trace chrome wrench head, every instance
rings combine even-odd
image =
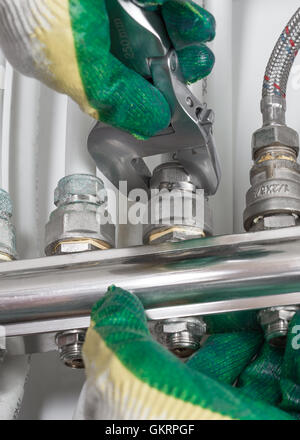
[[[175,50],[173,49],[160,16],[154,11],[149,11],[141,8],[129,0],[107,0],[106,4],[111,26],[111,52],[128,67],[133,69],[146,78],[151,79],[156,87],[162,92],[170,106],[172,115],[171,123],[168,128],[145,141],[139,140],[125,131],[107,125],[100,122],[95,126],[88,139],[88,149],[97,166],[110,181],[118,188],[120,181],[127,181],[127,193],[136,188],[148,189],[149,178],[151,174],[143,159],[150,156],[167,153],[173,153],[192,177],[198,187],[204,189],[206,195],[213,195],[217,190],[221,176],[219,162],[214,142],[213,133],[214,114],[194,96],[184,82]]]

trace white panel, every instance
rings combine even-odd
[[[7,62],[2,64],[2,73],[4,82],[3,84],[4,88],[2,91],[2,100],[0,114],[0,149],[1,153],[0,172],[0,180],[1,188],[8,191],[9,182],[9,138],[10,116],[11,94],[12,90],[12,86],[13,70]]]
[[[23,404],[20,414],[20,420],[71,420],[84,382],[85,376],[83,370],[71,370],[64,366],[58,358],[57,353],[47,353],[45,354],[39,354],[31,356],[31,369],[30,378],[25,389]]]
[[[9,189],[14,205],[14,220],[16,225],[18,250],[21,258],[35,257],[43,255],[44,239],[44,226],[53,204],[53,191],[58,179],[64,176],[65,164],[66,112],[67,100],[65,96],[56,94],[36,81],[14,73],[11,103],[11,117],[9,145],[10,151]]]
[[[87,138],[96,121],[87,115],[83,114],[78,105],[70,99],[68,99],[67,112],[67,121],[66,144],[65,169],[65,174],[68,175],[77,173],[96,174],[96,168],[95,163],[89,155],[86,147],[87,143]]]

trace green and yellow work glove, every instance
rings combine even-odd
[[[210,336],[204,346],[185,363],[181,361],[154,340],[149,333],[147,321],[142,304],[135,296],[117,287],[111,287],[106,296],[95,305],[92,312],[92,321],[84,347],[84,356],[87,380],[80,402],[77,418],[116,419],[292,419],[300,417],[300,338],[294,330],[300,329],[300,314],[296,315],[291,325],[286,349],[272,348],[265,344],[261,331],[245,331]]]
[[[147,138],[167,127],[170,121],[170,109],[163,95],[147,81],[135,72],[127,68],[110,53],[110,36],[109,21],[104,0],[0,0],[0,45],[11,64],[23,74],[37,78],[52,88],[68,95],[78,103],[84,112],[99,120],[130,132],[140,138]],[[214,63],[214,56],[204,43],[213,39],[215,34],[215,21],[212,15],[191,1],[177,0],[140,0],[145,7],[157,7],[161,9],[161,13],[171,40],[178,51],[178,55],[186,82],[194,82],[210,73]]]

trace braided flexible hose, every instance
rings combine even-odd
[[[283,31],[273,51],[267,66],[264,79],[263,88],[263,98],[267,96],[281,96],[282,98],[286,97],[287,84],[292,66],[300,48],[300,7],[293,16]]]

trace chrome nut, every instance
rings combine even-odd
[[[192,353],[200,348],[200,343],[202,338],[205,334],[207,328],[205,322],[199,317],[196,318],[190,317],[188,318],[169,319],[167,320],[158,322],[152,326],[152,333],[159,342],[179,357],[186,357],[191,355]]]
[[[169,242],[175,242],[203,237],[212,234],[212,214],[208,203],[203,194],[195,194],[189,191],[175,190],[171,192],[166,190],[162,190],[150,200],[147,211],[148,219],[144,220],[143,239],[145,244],[155,244]]]
[[[277,308],[271,308],[263,310],[262,309],[259,313],[260,323],[263,325],[268,325],[278,321],[279,320],[285,321],[289,321],[292,319],[296,312],[298,308],[295,306],[291,306],[293,307]]]
[[[50,239],[73,237],[81,234],[96,237],[99,232],[101,220],[101,216],[99,209],[96,205],[86,204],[83,210],[82,204],[70,204],[55,210],[51,215],[50,220],[46,227],[47,235]]]
[[[60,333],[56,335],[56,343],[59,349],[60,349],[66,346],[84,342],[84,340],[83,333],[78,333],[77,329],[74,331]]]
[[[280,154],[280,149],[275,153],[279,155],[279,158],[282,153],[282,158],[273,159],[275,149],[271,148],[270,152],[261,150],[262,154],[257,157],[258,163],[255,163],[250,174],[251,186],[246,195],[246,208],[244,212],[244,224],[245,230],[261,230],[262,223],[266,222],[266,226],[268,229],[277,227],[286,227],[295,225],[295,220],[300,214],[300,168],[296,161],[295,157],[289,155],[285,147]],[[262,218],[266,218],[267,220],[260,221]]]
[[[258,319],[264,331],[266,339],[271,345],[276,346],[280,346],[285,344],[285,339],[287,335],[288,331],[289,324],[293,318],[299,307],[295,306],[291,306],[289,307],[284,307],[272,308],[261,310],[258,314]]]
[[[255,232],[268,230],[273,229],[286,228],[300,225],[299,224],[299,220],[298,216],[294,215],[289,215],[279,214],[275,215],[263,217],[259,217],[254,220],[251,228],[251,232]]]
[[[174,334],[186,331],[190,332],[197,336],[203,336],[206,331],[206,325],[201,318],[183,318],[181,319],[170,319],[162,322],[162,332],[165,334]]]
[[[280,145],[289,147],[293,148],[298,155],[299,149],[299,136],[297,132],[291,128],[284,125],[268,125],[262,127],[253,134],[252,143],[252,147],[253,159],[255,159],[256,154],[258,150],[265,147],[275,145]]]
[[[184,167],[174,160],[173,162],[168,162],[158,166],[154,169],[150,184],[151,188],[155,188],[160,189],[165,188],[171,190],[177,187],[189,189],[193,191],[196,189],[193,183],[190,175],[185,171]]]
[[[203,228],[204,218],[204,193],[193,194],[192,192],[175,189],[170,192],[164,189],[153,196],[149,203],[149,214],[151,214],[150,220],[154,221],[157,226],[173,226],[179,224],[190,226],[195,226]]]
[[[84,368],[84,365],[82,355],[82,348],[85,341],[86,331],[84,328],[79,330],[72,330],[60,333],[56,335],[56,342],[60,356],[61,360],[65,363],[65,365],[73,369]]]

